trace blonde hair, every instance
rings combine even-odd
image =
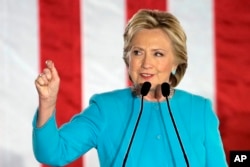
[[[184,75],[187,67],[187,58],[186,35],[180,23],[176,17],[168,12],[155,10],[141,9],[143,10],[140,10],[136,13],[134,15],[129,21],[125,29],[124,36],[123,34],[124,41],[124,45],[123,58],[125,62],[127,67],[128,67],[128,59],[127,55],[131,48],[130,44],[134,36],[139,30],[146,29],[155,29],[157,28],[162,30],[167,34],[170,39],[172,43],[172,47],[177,65],[176,73],[175,74],[171,74],[169,79],[172,87],[176,87],[177,86]]]

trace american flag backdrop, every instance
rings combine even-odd
[[[57,121],[59,126],[68,121],[75,114],[85,108],[91,95],[102,92],[124,87],[128,84],[126,68],[122,59],[123,43],[123,32],[127,21],[139,8],[147,8],[164,10],[172,12],[182,23],[188,38],[188,50],[189,62],[187,71],[181,83],[177,88],[186,90],[209,98],[213,101],[214,107],[220,119],[220,127],[227,158],[230,150],[250,150],[250,99],[250,0],[232,0],[112,0],[0,0],[0,167],[40,167],[45,165],[40,164],[35,160],[32,150],[32,121],[38,102],[34,81],[40,71],[44,66],[45,60],[50,59],[54,61],[61,78],[61,84],[57,108]],[[99,167],[96,151],[93,149],[81,158],[67,167]]]

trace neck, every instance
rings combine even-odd
[[[165,99],[165,98],[162,94],[161,89],[161,85],[157,85],[156,88],[152,88],[149,92],[144,98],[149,101],[164,101]]]
[[[161,86],[160,84],[158,85],[154,88],[151,88],[149,92],[145,97],[144,95],[144,99],[148,101],[160,101],[158,102],[166,100],[164,96],[162,95]],[[140,96],[140,91],[141,85],[136,85],[138,86],[133,86],[132,88],[132,92],[135,94],[133,95]],[[170,95],[168,97],[169,99],[172,98],[172,97],[174,93],[174,89],[172,88],[170,88]]]

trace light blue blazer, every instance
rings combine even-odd
[[[91,98],[89,106],[79,114],[73,117],[71,121],[58,129],[55,120],[55,112],[43,127],[37,128],[36,123],[37,114],[35,115],[33,123],[33,149],[36,159],[40,162],[53,166],[63,166],[78,158],[92,148],[96,148],[98,153],[100,165],[102,167],[121,167],[137,120],[141,105],[141,99],[133,94],[129,88],[95,95]],[[175,90],[173,97],[169,100],[173,116],[189,162],[190,167],[223,167],[227,166],[220,134],[218,128],[219,124],[216,115],[213,111],[210,101],[200,96],[194,95],[181,90]],[[151,102],[144,100],[144,107],[138,127],[127,160],[126,167],[184,167],[186,166],[182,151],[170,117],[166,102]]]

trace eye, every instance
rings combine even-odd
[[[164,54],[160,52],[156,52],[153,54],[157,57],[161,57],[165,55]]]
[[[134,50],[132,51],[133,55],[142,55],[142,51],[138,50]]]

